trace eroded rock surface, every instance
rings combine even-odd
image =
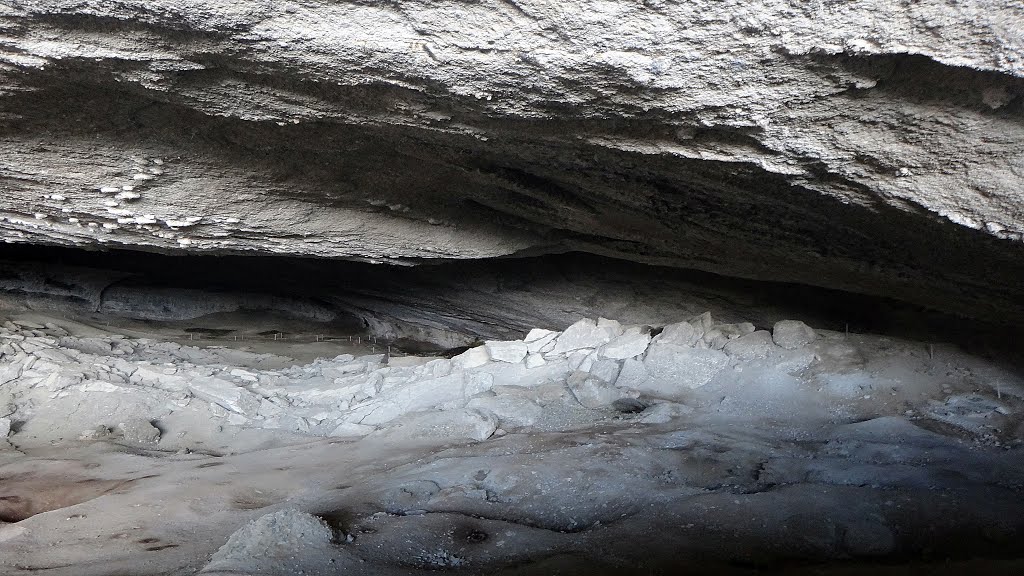
[[[376,3],[138,0],[122,2],[34,0],[0,6],[0,228],[4,241],[188,252],[287,254],[412,263],[573,249],[752,278],[789,281],[892,296],[978,318],[1024,318],[1019,278],[1024,277],[1023,146],[1024,45],[1019,5],[993,1],[904,3],[712,2],[485,1]]]
[[[949,346],[818,329],[814,340],[788,348],[776,345],[769,331],[746,332],[743,322],[723,322],[706,313],[664,326],[635,325],[604,319],[581,319],[573,333],[536,329],[520,340],[488,342],[452,358],[346,353],[305,363],[225,345],[192,346],[108,332],[40,314],[20,315],[0,326],[0,425],[13,424],[6,444],[0,442],[0,571],[42,571],[71,576],[135,573],[277,575],[287,573],[397,576],[422,571],[471,571],[512,576],[526,573],[747,574],[751,564],[794,572],[793,559],[814,561],[802,574],[819,573],[824,562],[883,563],[919,558],[924,570],[940,544],[942,565],[973,573],[1013,573],[1020,561],[1005,556],[1024,531],[1020,491],[1024,485],[1024,380],[1012,370]],[[622,346],[554,352],[557,341],[582,343],[581,334]],[[536,348],[519,361],[487,350]],[[800,322],[780,323],[779,341]]]

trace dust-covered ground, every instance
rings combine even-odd
[[[35,314],[13,314],[0,327],[0,462],[0,574],[134,575],[147,574],[416,574],[428,571],[514,575],[746,573],[781,571],[800,574],[1011,573],[1022,571],[1024,386],[1015,370],[945,345],[816,330],[791,320],[760,331],[750,324],[720,324],[708,314],[665,326],[625,326],[611,320],[581,320],[563,332],[535,330],[521,340],[487,343],[450,358],[406,356],[377,343],[294,334],[282,342],[257,331],[185,335],[178,326],[104,325]]]

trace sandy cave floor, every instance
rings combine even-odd
[[[489,574],[863,573],[1010,573],[1022,570],[1024,464],[1021,447],[1024,387],[1014,371],[947,346],[819,330],[811,341],[788,348],[772,343],[772,335],[693,318],[684,333],[668,328],[653,339],[640,328],[584,322],[580,330],[546,334],[548,352],[530,351],[532,342],[494,343],[453,358],[382,357],[344,342],[185,343],[179,326],[146,332],[135,325],[109,329],[40,314],[18,314],[0,330],[0,415],[12,428],[0,455],[0,574],[416,574],[431,571]]]

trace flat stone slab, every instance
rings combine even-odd
[[[778,348],[774,343],[771,333],[765,330],[753,332],[729,341],[724,345],[724,352],[735,359],[743,361],[765,358],[774,350],[778,350]]]
[[[729,357],[721,351],[690,348],[677,345],[656,343],[650,347],[642,363],[634,360],[627,360],[616,382],[617,387],[632,389],[651,396],[671,400],[680,400],[688,391],[704,386],[729,364]]]
[[[573,395],[582,406],[591,409],[596,409],[610,406],[617,400],[625,396],[625,392],[599,378],[584,372],[575,372],[568,378],[568,386]]]
[[[485,347],[491,360],[510,363],[521,363],[528,353],[528,348],[526,343],[521,341],[486,341]]]
[[[651,339],[649,334],[627,334],[618,337],[601,347],[598,351],[599,356],[616,360],[622,360],[634,357],[644,353],[647,349]]]
[[[587,348],[596,348],[610,341],[621,332],[621,327],[613,326],[606,323],[602,326],[590,319],[582,319],[569,327],[558,337],[554,348],[550,354],[563,354],[576,350]]]

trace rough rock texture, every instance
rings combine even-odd
[[[540,575],[798,574],[849,573],[1021,574],[1018,545],[1024,532],[1024,380],[1020,372],[949,346],[816,328],[817,339],[794,351],[775,346],[766,330],[730,339],[722,351],[708,349],[707,335],[729,333],[744,325],[702,314],[686,322],[706,334],[689,345],[654,340],[636,355],[621,361],[600,357],[597,349],[554,354],[540,367],[487,359],[486,345],[454,358],[340,354],[307,362],[245,350],[246,345],[195,347],[162,340],[160,334],[118,334],[38,312],[0,319],[0,575],[38,572],[60,576],[135,574],[408,576],[429,573]],[[240,414],[219,403],[231,387],[259,398],[257,414]],[[581,324],[643,334],[644,327],[600,319]],[[202,379],[218,383],[218,397],[193,394],[189,388]],[[566,335],[533,331],[534,339]]]
[[[975,317],[1022,317],[1024,138],[1024,42],[1020,3],[982,0],[958,3],[873,1],[849,3],[768,0],[761,2],[460,1],[338,2],[36,0],[0,4],[0,230],[4,241],[176,251],[271,253],[413,263],[427,259],[478,258],[573,249],[752,278],[783,280],[888,295]]]
[[[815,340],[816,336],[814,330],[801,321],[791,320],[783,320],[776,323],[773,328],[772,337],[775,344],[787,349],[796,349],[806,345]]]

